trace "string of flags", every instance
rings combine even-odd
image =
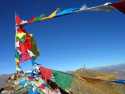
[[[60,92],[65,92],[65,94],[69,94],[70,91],[71,93],[73,80],[77,78],[73,76],[73,75],[50,69],[46,68],[35,62],[35,61],[40,54],[35,41],[32,34],[28,33],[24,28],[26,24],[31,24],[35,22],[47,21],[48,20],[59,17],[71,14],[82,12],[98,12],[100,11],[109,12],[113,10],[118,10],[123,13],[125,13],[125,1],[120,1],[122,2],[115,3],[111,3],[109,2],[98,6],[90,7],[89,7],[85,5],[79,8],[72,8],[66,9],[62,11],[59,9],[57,9],[48,16],[43,16],[33,17],[29,19],[25,20],[23,20],[18,16],[15,17],[16,22],[16,26],[15,45],[16,50],[15,54],[16,70],[17,71],[16,78],[17,82],[16,83],[19,87],[18,86],[17,91],[21,88],[23,87],[24,88],[28,87],[28,94],[63,94]],[[33,68],[30,72],[24,72],[22,68],[19,66],[23,63],[30,60],[32,62]]]
[[[16,60],[16,68],[19,72],[20,69],[19,64],[20,64],[26,61],[30,60],[34,61],[39,55],[39,51],[38,50],[34,39],[32,35],[32,34],[29,33],[25,31],[24,27],[21,25],[19,26],[17,26],[16,29],[16,41],[15,39],[16,43],[14,44],[16,44],[15,48],[16,47],[15,62]],[[15,18],[18,19],[18,17]]]
[[[41,16],[33,17],[29,19],[25,20],[21,20],[18,16],[17,19],[16,23],[17,21],[16,25],[20,25],[29,24],[36,22],[44,21],[59,17],[71,14],[82,12],[97,12],[101,11],[108,12],[115,10],[119,10],[120,12],[125,13],[125,1],[121,1],[121,2],[114,3],[108,2],[104,4],[92,7],[89,7],[85,5],[81,6],[83,7],[77,8],[71,8],[63,10],[62,11],[58,8],[48,16]]]

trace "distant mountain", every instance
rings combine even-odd
[[[125,64],[117,64],[119,65],[114,65],[110,66],[97,68],[96,70],[100,71],[107,72],[115,73],[117,75],[118,79],[125,79]]]
[[[1,89],[4,85],[5,86],[6,83],[9,76],[10,75],[0,75],[0,87]]]
[[[113,71],[121,71],[125,72],[125,64],[117,64],[119,65],[114,65],[103,67],[96,68],[99,70],[106,71],[110,71],[108,72]]]

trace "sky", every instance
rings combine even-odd
[[[108,13],[102,12],[88,12],[70,15],[65,16],[53,19],[49,21],[37,23],[32,24],[25,27],[28,32],[32,33],[37,43],[40,52],[40,56],[38,57],[37,62],[49,68],[59,70],[65,71],[70,70],[74,70],[85,66],[88,68],[93,68],[98,67],[118,64],[125,63],[125,27],[124,29],[125,23],[125,14],[121,13],[117,11],[113,11]],[[23,19],[31,18],[33,16],[38,16],[43,14],[48,16],[52,12],[57,8],[63,9],[70,8],[76,8],[86,4],[89,6],[93,6],[97,5],[102,4],[111,0],[1,0],[0,7],[0,63],[0,74],[10,73],[15,72],[15,62],[14,58],[15,52],[15,45],[14,41],[15,35],[15,13],[19,15]],[[31,62],[27,62],[21,65],[26,68],[31,68]],[[116,0],[111,1],[116,2]]]

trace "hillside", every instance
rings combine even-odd
[[[113,80],[117,78],[115,74],[116,73],[108,72],[99,71],[91,69],[86,69],[82,68],[80,69],[79,69],[72,73],[79,75],[79,76],[83,76],[88,78],[92,78],[106,80]]]
[[[95,79],[87,78],[83,77],[83,81],[79,81],[79,80],[74,81],[74,83],[73,87],[74,85],[73,90],[74,94],[125,94],[125,86],[124,85],[114,84],[116,83],[111,83],[107,81],[104,81],[99,79]]]
[[[117,71],[115,69],[111,69],[109,73],[109,70],[102,70],[104,69],[103,67],[101,71],[101,68],[97,70],[87,69],[80,68],[82,69],[80,69],[79,69],[73,72],[72,73],[75,78],[73,81],[72,85],[71,86],[71,90],[73,94],[125,94],[125,84],[120,84],[112,82],[112,80],[118,79],[117,78],[117,76],[115,72]],[[4,75],[0,76],[0,85],[1,87],[5,87],[6,90],[11,90],[9,91],[13,92],[14,88],[12,87],[14,87],[11,83],[7,83],[7,81],[8,75]],[[26,88],[22,88],[20,92],[20,93],[9,93],[12,94],[27,94],[26,91],[27,91]],[[117,70],[118,71],[120,71],[119,66],[119,68],[115,67]],[[121,68],[122,72],[124,69],[123,67],[123,69]],[[64,93],[63,93],[61,94],[66,94]],[[8,94],[7,92],[6,94]],[[111,71],[112,70],[114,71]]]

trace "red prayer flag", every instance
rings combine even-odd
[[[21,53],[25,53],[27,51],[32,49],[32,47],[31,36],[28,34],[27,34],[24,42],[22,44],[20,41],[19,45],[19,49]]]
[[[41,66],[39,70],[40,70],[40,72],[41,78],[45,80],[46,81],[51,79],[52,75],[52,70]]]
[[[20,60],[22,64],[24,61],[30,60],[32,58],[29,54],[28,52],[24,52],[26,53],[22,53],[21,56]]]
[[[16,16],[15,20],[16,18],[16,24],[19,25],[22,21],[22,19],[18,16]]]
[[[115,8],[124,13],[125,13],[125,1],[121,1],[121,2],[111,4],[111,6]]]

